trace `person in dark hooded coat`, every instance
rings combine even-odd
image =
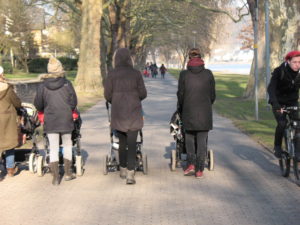
[[[189,60],[187,66],[187,70],[181,71],[179,79],[177,96],[178,98],[178,110],[181,116],[185,133],[185,141],[188,158],[188,166],[183,175],[191,175],[195,174],[197,178],[202,178],[206,156],[208,131],[213,128],[212,111],[212,105],[215,100],[215,82],[214,77],[211,71],[207,69],[205,69],[203,60],[201,59],[200,50],[196,48],[194,48],[189,51]]]
[[[74,89],[70,81],[65,78],[64,73],[65,75],[61,62],[53,57],[49,59],[48,68],[48,74],[42,75],[43,82],[38,87],[35,99],[34,104],[38,111],[44,113],[44,131],[48,136],[50,148],[50,166],[53,176],[52,185],[59,185],[60,181],[59,170],[59,141],[61,136],[64,153],[65,181],[69,181],[75,178],[71,168],[72,164],[72,145],[71,134],[74,128],[74,124],[72,112],[77,107],[77,97]]]
[[[136,142],[138,131],[142,129],[143,125],[143,114],[141,101],[146,98],[147,94],[142,75],[139,71],[134,69],[129,50],[125,48],[120,48],[115,52],[114,59],[114,69],[109,72],[104,84],[104,94],[107,101],[111,103],[111,127],[113,130],[117,130],[119,141],[120,177],[126,179],[126,184],[135,184],[134,174],[136,155]],[[128,150],[126,150],[126,146],[128,146]]]

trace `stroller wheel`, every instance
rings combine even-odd
[[[44,175],[44,156],[40,155],[37,157],[37,170],[36,168],[37,172],[37,174],[40,178],[41,177]]]
[[[148,167],[147,156],[148,155],[144,154],[142,156],[143,169],[143,173],[146,175],[148,174]]]
[[[208,168],[210,171],[214,170],[214,157],[213,150],[210,149],[208,152]]]
[[[108,174],[108,166],[107,168],[108,160],[108,155],[105,155],[103,159],[103,174],[106,175]]]
[[[76,155],[75,161],[76,167],[76,175],[78,176],[82,176],[84,171],[83,164],[83,159],[81,155]]]
[[[28,161],[29,167],[29,171],[32,173],[36,173],[37,171],[37,157],[36,153],[31,153],[29,157],[29,163]]]
[[[177,160],[176,159],[176,150],[172,150],[171,153],[171,171],[175,171],[176,169]]]

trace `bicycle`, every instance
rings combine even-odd
[[[286,107],[282,109],[282,112],[286,113],[287,123],[284,133],[284,139],[285,149],[284,147],[280,160],[279,158],[279,163],[282,176],[285,177],[289,177],[291,164],[291,160],[293,163],[293,168],[294,174],[296,181],[296,182],[300,187],[300,183],[299,179],[300,179],[299,163],[295,155],[295,147],[296,135],[300,133],[300,117],[297,115],[300,115],[300,107],[296,106],[292,106],[290,107]]]

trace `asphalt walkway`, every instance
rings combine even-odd
[[[290,179],[286,179],[280,176],[277,160],[271,154],[234,127],[230,121],[214,114],[214,130],[209,133],[209,148],[213,149],[215,154],[215,171],[205,170],[205,179],[198,180],[193,177],[184,177],[181,168],[172,173],[169,168],[170,152],[175,146],[174,140],[169,133],[169,120],[176,107],[176,97],[177,81],[168,75],[165,80],[146,78],[148,97],[143,103],[145,114],[144,140],[143,151],[148,155],[149,175],[144,175],[140,172],[136,174],[137,184],[132,186],[125,185],[125,181],[120,179],[117,173],[102,174],[103,168],[102,158],[109,152],[110,147],[109,130],[106,111],[104,102],[101,102],[83,114],[82,141],[83,154],[86,162],[84,176],[68,182],[63,181],[59,187],[52,186],[50,173],[41,178],[24,169],[17,177],[5,179],[0,185],[0,225],[97,225],[113,225],[117,224],[128,225],[198,225],[202,224],[217,225],[298,225],[300,220],[300,188]]]

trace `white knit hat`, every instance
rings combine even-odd
[[[48,69],[48,73],[53,73],[51,74],[60,73],[64,73],[64,70],[62,65],[60,61],[54,57],[51,57],[49,60],[47,68]]]
[[[1,76],[4,72],[4,70],[2,66],[0,66],[0,74]]]

